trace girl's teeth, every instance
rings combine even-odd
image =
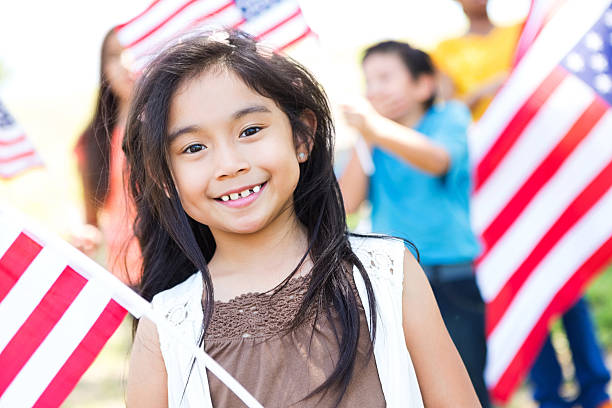
[[[259,192],[261,187],[260,186],[256,186],[252,189],[254,193],[255,193]]]
[[[243,191],[240,194],[243,198],[248,197],[251,193],[249,189],[247,189]]]
[[[233,193],[229,195],[229,197],[231,200],[235,200],[239,198],[240,196],[240,194],[238,193]]]
[[[222,201],[229,201],[230,199],[231,198],[227,195],[224,195],[221,197]]]

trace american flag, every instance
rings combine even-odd
[[[515,67],[538,36],[542,29],[560,7],[564,4],[566,0],[532,0],[529,13],[526,19],[519,39],[517,45],[514,62]]]
[[[0,101],[0,178],[11,178],[28,169],[42,165],[42,160],[35,150],[32,144],[24,132]]]
[[[475,190],[473,198],[473,222],[484,243],[484,251],[478,262],[477,277],[487,308],[488,364],[485,377],[495,398],[505,401],[526,373],[540,349],[552,319],[562,313],[575,302],[590,279],[612,259],[612,99],[612,8],[610,0],[569,0],[556,13],[529,49],[474,130],[470,139],[472,156],[475,161]]]
[[[165,318],[154,311],[149,303],[92,260],[62,240],[30,221],[14,210],[0,205],[0,328],[0,407],[59,407],[123,320],[128,312],[137,318],[145,316],[154,322],[160,330],[165,330],[170,338],[175,338],[179,346],[190,350],[213,373],[241,398],[249,408],[262,408],[258,402],[232,377],[193,342],[183,338]]]
[[[253,35],[259,40],[278,50],[289,47],[309,35],[311,31],[303,16],[297,0],[155,0],[141,13],[127,22],[117,27],[118,38],[121,44],[130,51],[135,61],[135,68],[140,69],[166,44],[187,32],[215,28],[228,28],[239,29]]]

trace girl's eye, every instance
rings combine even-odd
[[[193,154],[203,150],[207,148],[203,145],[201,144],[191,144],[193,145],[189,145],[184,151],[184,153]]]
[[[246,137],[251,136],[259,132],[262,128],[258,126],[253,126],[244,130],[240,135],[240,137]]]

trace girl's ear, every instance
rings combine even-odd
[[[422,102],[424,102],[431,98],[434,93],[436,88],[436,83],[434,75],[425,74],[421,74],[417,80],[417,86],[416,90],[418,99]]]
[[[311,152],[313,147],[314,137],[317,127],[317,122],[316,115],[310,109],[306,109],[300,117],[300,121],[305,125],[306,129],[305,133],[298,136],[298,143],[296,147],[296,152],[299,162],[302,163],[306,161]]]

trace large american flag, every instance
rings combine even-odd
[[[73,247],[13,209],[0,204],[0,328],[0,407],[59,407],[129,312],[136,318],[145,316],[167,333],[168,338],[174,338],[179,346],[191,351],[200,362],[223,382],[250,408],[261,408],[260,404],[229,374],[192,341],[183,337],[165,318],[152,309],[151,305],[110,273]]]
[[[552,17],[557,10],[564,4],[566,0],[532,0],[528,16],[524,23],[520,37],[518,41],[515,54],[514,65],[518,63],[533,43],[545,25]]]
[[[214,28],[230,28],[239,29],[252,35],[261,41],[278,50],[289,47],[309,35],[311,31],[303,16],[297,0],[155,0],[141,13],[124,24],[117,27],[118,38],[121,44],[131,52],[135,62],[136,69],[142,68],[165,44],[188,32]]]
[[[10,178],[28,169],[42,165],[42,160],[35,150],[31,142],[23,130],[17,123],[0,100],[0,178]]]
[[[489,351],[486,379],[495,398],[506,401],[532,364],[547,333],[551,319],[567,310],[579,297],[588,281],[612,259],[612,101],[612,8],[610,0],[568,0],[546,26],[525,55],[474,130],[471,139],[472,154],[476,163],[473,208],[474,224],[484,243],[484,251],[478,262],[477,279],[487,306],[487,334]]]

